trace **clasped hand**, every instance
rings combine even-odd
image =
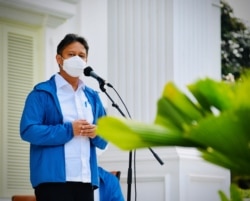
[[[94,138],[96,135],[96,126],[93,124],[91,124],[85,120],[76,120],[72,122],[73,129],[74,135],[75,136],[86,136],[84,137]]]

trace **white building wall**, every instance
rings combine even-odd
[[[171,1],[161,0],[153,1],[149,0],[141,1],[122,1],[110,0],[108,4],[109,5],[108,20],[109,29],[108,40],[109,47],[108,62],[108,79],[118,91],[126,104],[130,112],[133,119],[151,122],[154,120],[156,109],[156,102],[161,94],[164,85],[169,81],[173,81],[183,89],[187,84],[192,82],[199,78],[207,76],[220,80],[220,14],[219,1],[205,0],[179,0]],[[113,111],[110,104],[109,109],[111,114],[120,115]]]

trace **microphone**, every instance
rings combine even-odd
[[[94,78],[98,81],[100,85],[104,85],[105,84],[105,80],[97,75],[90,66],[89,66],[85,68],[84,71],[84,75],[86,76],[90,76]]]
[[[114,87],[109,83],[105,83],[107,82],[102,78],[96,74],[90,66],[87,66],[83,71],[85,76],[90,76],[96,79],[99,83],[100,87],[102,90],[103,91],[105,91],[104,85],[106,84],[108,86],[112,88]]]

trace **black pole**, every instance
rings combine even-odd
[[[131,199],[131,194],[132,178],[132,151],[130,151],[129,154],[129,163],[127,177],[127,188],[128,186],[127,191],[127,201],[130,201]]]
[[[127,201],[130,201],[131,199],[131,194],[132,178],[132,151],[129,151],[129,161],[127,177]],[[119,107],[113,100],[106,91],[105,87],[104,89],[104,84],[103,84],[101,85],[100,86],[101,90],[104,92],[111,101],[112,102],[112,106],[116,108],[120,113],[123,117],[126,117],[124,113],[123,113]]]
[[[127,177],[127,201],[131,201],[131,195],[132,177],[132,151],[129,151],[129,161]],[[105,93],[112,103],[112,106],[116,108],[120,113],[123,117],[127,117],[125,115],[119,107],[113,100],[106,91],[105,87],[104,89],[105,82],[101,80],[102,81],[98,80],[100,85],[100,89]],[[152,153],[153,155],[161,165],[165,164],[163,162],[155,152],[149,147],[149,149]],[[114,89],[112,85],[108,83],[107,84],[108,86]]]

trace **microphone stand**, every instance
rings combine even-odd
[[[127,201],[130,201],[131,199],[131,194],[132,176],[132,152],[130,149],[129,154],[129,162],[127,178],[127,183],[128,187],[127,192]],[[105,87],[104,89],[105,82],[102,80],[98,80],[99,82],[100,89],[105,93],[112,103],[112,106],[116,108],[120,113],[123,117],[127,117],[125,115],[119,107],[113,100],[108,93],[107,94]],[[149,147],[149,149],[153,155],[161,165],[165,164],[163,162],[155,152]],[[108,86],[114,89],[113,87],[110,83],[106,83],[107,85]]]

